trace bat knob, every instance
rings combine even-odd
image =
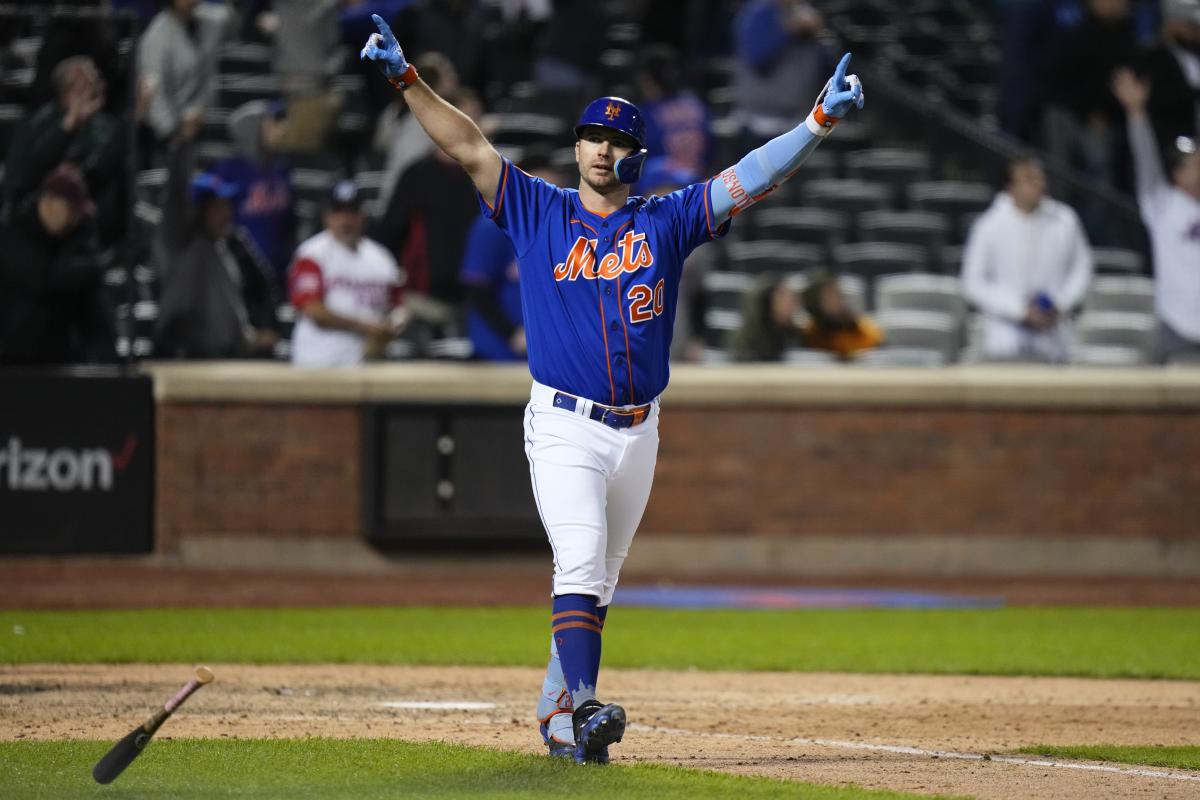
[[[207,684],[212,682],[215,678],[214,674],[211,669],[205,666],[197,666],[195,669],[196,680],[201,684]]]

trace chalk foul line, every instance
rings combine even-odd
[[[1109,773],[1140,777],[1157,778],[1200,783],[1200,775],[1169,771],[1086,763],[1063,762],[1013,756],[925,749],[909,746],[800,737],[789,738],[760,735],[708,732],[632,723],[629,728],[657,733],[779,743],[791,745],[806,745],[845,749],[873,751],[956,760],[975,761]]]

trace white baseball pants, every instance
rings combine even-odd
[[[534,498],[553,551],[554,563],[553,594],[587,594],[598,598],[601,607],[611,602],[620,571],[649,498],[657,455],[659,402],[655,400],[645,422],[629,428],[615,429],[588,417],[592,402],[580,399],[574,412],[554,407],[554,389],[535,382],[525,416],[525,449],[529,461]]]

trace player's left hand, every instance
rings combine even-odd
[[[370,60],[376,62],[389,80],[402,78],[409,66],[395,36],[387,23],[377,14],[372,14],[372,18],[380,32],[371,35],[360,52],[360,60]]]
[[[836,68],[834,74],[827,83],[818,101],[826,115],[837,119],[842,117],[854,107],[861,109],[864,104],[863,87],[857,75],[846,73],[852,54],[848,52],[843,55]]]

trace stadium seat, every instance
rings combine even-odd
[[[26,113],[23,106],[13,104],[11,105],[0,105],[0,152],[6,152],[18,123],[25,117]]]
[[[958,351],[960,338],[958,322],[953,315],[939,312],[902,309],[880,310],[876,315],[876,321],[883,331],[885,339],[884,349],[911,348],[938,353],[939,363],[950,363]]]
[[[1102,275],[1094,278],[1089,288],[1084,307],[1086,311],[1118,311],[1149,314],[1153,314],[1155,309],[1155,296],[1154,281],[1147,277],[1132,275],[1115,276],[1111,275]]]
[[[886,345],[866,351],[858,355],[852,363],[860,366],[929,367],[941,366],[947,363],[947,356],[940,350],[922,347],[894,346]]]
[[[1087,311],[1079,316],[1075,324],[1076,350],[1072,357],[1076,359],[1088,356],[1087,348],[1098,347],[1126,348],[1137,352],[1139,359],[1138,363],[1149,363],[1154,345],[1157,325],[1154,316],[1147,314],[1107,311]]]
[[[293,190],[298,200],[303,199],[317,204],[318,208],[323,208],[330,191],[337,180],[337,174],[333,171],[297,168],[292,170],[291,175]]]
[[[940,265],[940,271],[944,274],[953,275],[957,275],[961,273],[964,252],[965,248],[961,245],[953,245],[942,248],[939,261]]]
[[[278,76],[271,73],[258,74],[242,73],[224,73],[216,76],[218,106],[233,109],[252,100],[264,99],[271,100],[281,96],[282,87]]]
[[[948,314],[960,325],[966,315],[966,303],[963,297],[960,282],[957,277],[927,273],[881,275],[875,282],[875,308],[880,312],[894,310],[930,311]]]
[[[903,199],[905,187],[914,183],[927,181],[931,178],[932,166],[930,155],[927,151],[896,148],[875,148],[848,152],[845,156],[846,178],[882,182],[891,187],[893,203]]]
[[[1145,365],[1147,361],[1145,355],[1139,348],[1107,345],[1077,345],[1074,349],[1072,355],[1072,363],[1090,366],[1103,366],[1124,367]]]
[[[853,273],[870,281],[884,274],[922,271],[925,267],[928,257],[925,249],[915,245],[898,243],[868,242],[867,243],[847,244],[836,247],[833,252],[833,260],[836,270],[840,273]]]
[[[220,72],[225,74],[236,73],[261,74],[271,72],[272,68],[271,63],[273,49],[270,45],[247,42],[231,42],[224,45],[220,51],[219,60]]]
[[[850,224],[853,225],[858,214],[872,210],[881,210],[889,208],[891,191],[887,184],[848,179],[844,180],[827,179],[809,181],[805,186],[803,192],[804,204],[811,207],[836,210],[845,213],[850,219]]]
[[[754,209],[749,216],[753,217],[753,228],[756,238],[792,241],[818,245],[830,253],[836,245],[844,243],[848,222],[847,216],[841,212],[805,207],[785,207],[771,206]]]
[[[469,359],[473,353],[473,346],[471,340],[465,337],[447,337],[432,340],[428,345],[428,355],[433,358],[453,360],[462,360]]]
[[[783,240],[761,240],[755,241],[730,243],[726,249],[726,257],[731,271],[753,274],[773,271],[783,273],[794,272],[822,265],[825,261],[823,249],[820,245],[807,244]]]
[[[977,214],[985,210],[992,203],[995,193],[991,187],[983,183],[956,181],[930,181],[911,185],[908,189],[908,200],[911,208],[916,209],[941,212],[957,222],[966,214]]]
[[[228,122],[232,112],[230,108],[210,107],[203,110],[201,124],[197,137],[198,141],[225,141],[229,139],[228,128]]]
[[[948,240],[950,225],[946,217],[936,212],[924,211],[872,211],[861,214],[858,219],[859,239],[864,242],[893,242],[913,244],[923,246],[933,261],[926,265],[931,269],[939,267],[941,253]]]
[[[705,301],[705,328],[711,332],[720,332],[716,343],[723,341],[724,331],[735,330],[740,327],[742,319],[742,308],[746,292],[750,289],[754,281],[753,276],[742,273],[711,271],[705,275],[702,283]]]
[[[835,179],[839,177],[840,154],[836,151],[819,148],[809,155],[799,170],[782,185],[781,190],[796,189],[813,180],[826,179]]]
[[[825,366],[838,364],[839,360],[834,354],[828,351],[809,348],[793,348],[785,351],[782,359],[785,364],[796,366]]]
[[[860,117],[852,116],[839,123],[835,134],[828,137],[821,146],[821,150],[827,150],[838,153],[844,153],[872,146],[873,138],[871,126]]]
[[[491,140],[498,145],[517,145],[524,146],[553,140],[566,134],[567,125],[561,118],[552,115],[522,112],[489,114],[484,119],[485,129],[489,131]]]
[[[1137,251],[1119,248],[1093,248],[1094,269],[1097,274],[1123,275],[1138,275],[1145,273],[1144,258]]]
[[[836,278],[838,286],[850,307],[859,314],[863,313],[868,309],[867,290],[866,280],[856,275],[850,274],[839,274]]]

